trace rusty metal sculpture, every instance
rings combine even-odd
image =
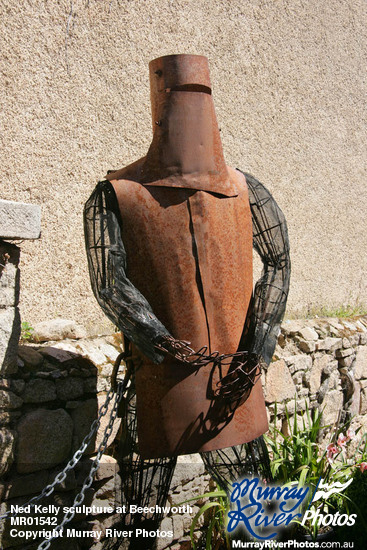
[[[290,268],[287,230],[283,214],[268,191],[254,177],[226,166],[215,115],[207,60],[203,56],[177,55],[159,58],[150,63],[151,98],[154,135],[152,143],[146,156],[123,169],[110,173],[98,185],[85,206],[85,235],[92,287],[99,304],[132,344],[137,398],[138,449],[134,438],[134,452],[139,451],[139,460],[153,459],[173,470],[177,454],[200,451],[207,466],[218,480],[225,479],[223,473],[215,475],[219,461],[230,473],[231,465],[225,464],[228,453],[216,450],[238,445],[230,451],[240,469],[250,462],[242,458],[246,452],[254,468],[266,460],[261,436],[267,429],[266,410],[259,377],[261,364],[270,363],[288,294]],[[252,245],[260,255],[264,265],[263,274],[252,293]],[[129,452],[124,442],[120,447],[125,458]]]

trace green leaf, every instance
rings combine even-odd
[[[299,483],[302,487],[303,486],[306,484],[306,481],[309,470],[308,466],[305,466],[302,471],[299,479]]]
[[[193,548],[195,550],[196,547],[194,541],[194,531],[196,526],[199,519],[207,510],[211,508],[216,507],[222,508],[225,513],[225,511],[223,507],[220,503],[216,502],[206,502],[208,503],[204,504],[196,514],[193,519],[190,529],[190,537],[192,542]]]
[[[196,501],[201,500],[204,498],[218,498],[222,497],[226,498],[227,497],[227,493],[225,491],[221,490],[217,490],[215,491],[214,491],[202,494],[183,501],[177,504],[175,504],[175,506],[179,506],[188,502]]]

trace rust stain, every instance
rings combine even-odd
[[[212,350],[229,355],[237,351],[245,324],[252,293],[252,225],[246,182],[242,174],[226,166],[215,116],[207,60],[200,56],[167,56],[150,63],[152,109],[154,134],[147,156],[126,168],[108,176],[116,192],[123,224],[123,241],[127,250],[128,277],[147,299],[156,315],[176,339],[189,341],[195,351],[205,346]],[[217,449],[253,440],[267,430],[267,419],[261,384],[256,384],[247,400],[234,405],[216,393],[217,383],[228,373],[228,366],[221,373],[216,365],[194,368],[168,357],[158,366],[144,358],[135,374],[136,380],[139,449],[143,459]]]

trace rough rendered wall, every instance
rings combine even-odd
[[[337,0],[177,0],[98,0],[20,1],[2,0],[0,8],[1,94],[1,198],[41,204],[43,216],[41,241],[22,244],[21,273],[22,281],[21,308],[23,319],[31,323],[61,315],[84,323],[89,329],[101,327],[105,320],[93,300],[89,286],[82,234],[82,206],[95,184],[107,169],[121,167],[146,153],[151,137],[148,77],[148,60],[170,53],[194,53],[206,55],[210,62],[214,97],[227,163],[251,172],[269,187],[288,218],[292,252],[293,272],[289,308],[295,314],[305,312],[310,307],[361,303],[365,299],[366,243],[366,87],[365,83],[367,6],[365,0],[344,3]]]

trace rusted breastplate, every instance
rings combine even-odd
[[[227,354],[237,352],[252,292],[252,241],[251,218],[246,184],[239,176],[237,197],[225,197],[202,191],[164,187],[145,186],[133,181],[120,180],[114,183],[123,222],[123,240],[127,253],[128,277],[147,299],[156,315],[175,338],[189,341],[195,350],[208,345],[209,350]],[[143,459],[219,449],[253,440],[267,430],[267,420],[261,383],[255,385],[248,400],[234,410],[214,395],[215,386],[221,374],[209,366],[195,369],[167,357],[162,364],[157,365],[144,358],[136,372],[138,444]]]

